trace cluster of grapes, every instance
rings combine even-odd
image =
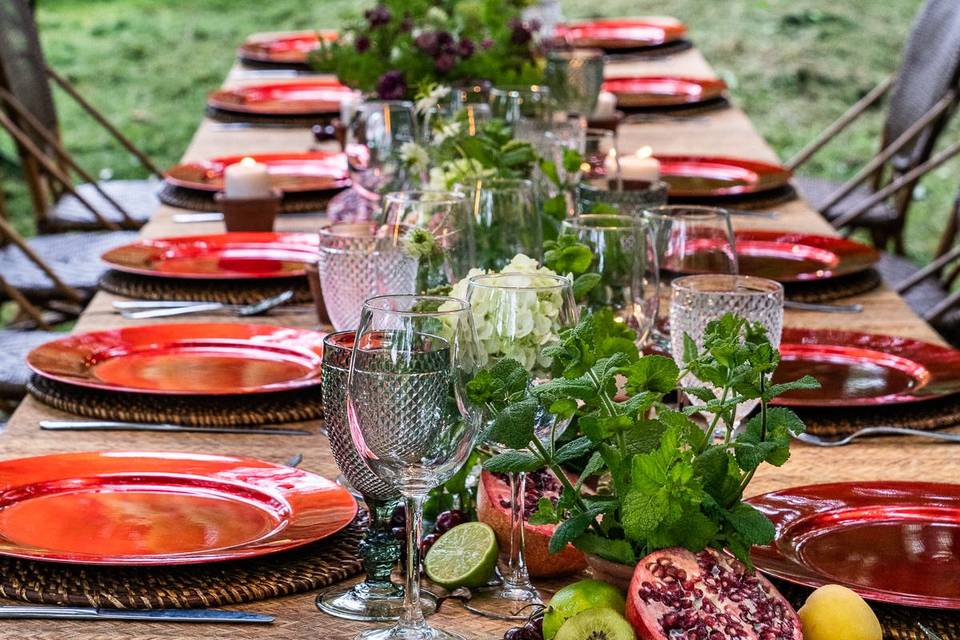
[[[543,621],[543,610],[541,609],[530,617],[522,626],[509,628],[504,634],[503,640],[543,640],[543,633],[542,629]]]
[[[433,532],[423,537],[420,548],[422,558],[440,536],[453,528],[468,521],[467,514],[459,510],[448,510],[439,514],[436,519]],[[392,535],[404,545],[406,538],[406,519],[404,507],[396,507],[392,515],[390,523]],[[401,557],[405,559],[405,549]]]

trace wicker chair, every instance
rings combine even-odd
[[[960,153],[960,144],[956,144],[932,157],[934,148],[957,103],[957,89],[960,76],[960,3],[955,0],[928,0],[920,10],[904,49],[900,68],[895,77],[883,81],[787,163],[791,169],[797,169],[887,93],[891,93],[879,153],[846,183],[818,178],[797,176],[794,181],[801,194],[838,228],[866,228],[877,246],[886,247],[892,239],[894,252],[904,254],[903,230],[915,186],[924,175]]]
[[[62,144],[50,82],[54,82],[97,122],[102,126],[155,177],[161,173],[148,157],[126,138],[65,79],[45,63],[31,3],[26,0],[4,0],[0,5],[0,124],[16,141],[35,211],[38,231],[48,233],[75,230],[138,228],[144,224],[157,205],[158,180],[123,180],[100,182],[78,164]],[[70,173],[76,174],[83,183],[75,187]]]

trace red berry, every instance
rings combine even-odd
[[[435,524],[435,531],[442,534],[459,525],[467,522],[467,517],[465,513],[459,510],[451,510],[440,513],[437,517]]]
[[[421,551],[421,555],[424,555],[437,540],[439,539],[440,535],[434,533],[426,536],[422,539],[420,547]]]

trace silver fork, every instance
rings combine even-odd
[[[292,299],[295,291],[287,290],[275,296],[260,301],[254,304],[234,306],[222,303],[200,303],[195,305],[170,307],[162,304],[157,308],[139,311],[122,310],[123,317],[133,319],[144,319],[173,316],[228,309],[236,315],[246,317],[260,315]]]
[[[960,434],[886,426],[864,428],[846,436],[838,438],[826,438],[807,433],[794,434],[795,438],[805,443],[821,447],[837,447],[847,445],[859,437],[873,435],[902,435],[923,437],[948,442],[960,443]]]

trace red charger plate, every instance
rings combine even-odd
[[[601,19],[556,25],[555,36],[576,47],[595,47],[605,49],[622,49],[660,45],[683,38],[686,34],[686,26],[675,18],[670,17],[650,16],[651,17]]]
[[[790,406],[831,407],[849,407],[907,403],[939,398],[960,392],[960,350],[901,337],[841,331],[789,329],[783,331],[781,345],[781,363],[774,375],[774,382],[793,380],[809,374],[821,381],[821,389],[792,391],[774,399],[775,404]]]
[[[332,79],[319,78],[306,81],[249,85],[231,89],[222,89],[209,94],[208,105],[220,110],[263,115],[325,115],[339,113],[341,100],[352,94],[353,90]]]
[[[337,31],[330,30],[282,33],[261,34],[250,37],[239,47],[237,53],[240,58],[253,61],[280,64],[306,64],[309,54],[320,46],[321,39],[327,42],[335,41],[338,36]]]
[[[782,187],[787,184],[792,174],[786,167],[775,164],[757,161],[724,157],[657,155],[660,165],[661,179],[669,184],[669,195],[675,197],[713,198],[724,196],[739,196],[762,192]]]
[[[164,176],[167,183],[178,187],[211,192],[221,191],[224,187],[224,172],[227,167],[249,157],[267,166],[272,186],[286,193],[333,190],[347,187],[350,183],[346,156],[343,152],[315,151],[301,152],[224,156],[202,161],[178,164],[169,169]]]
[[[352,521],[358,508],[350,493],[332,481],[302,470],[253,459],[191,453],[139,452],[83,452],[0,461],[0,554],[42,561],[106,565],[174,565],[243,559],[290,549],[333,535]]]
[[[111,249],[100,258],[115,270],[141,275],[171,278],[227,280],[297,277],[305,275],[307,264],[316,261],[319,248],[318,234],[261,232],[230,232],[219,234],[165,238],[139,241]]]
[[[879,260],[879,252],[874,248],[864,244],[837,237],[769,231],[744,231],[735,232],[739,270],[741,274],[767,278],[789,283],[802,281],[821,280],[859,272],[869,268]]]
[[[230,323],[172,323],[130,327],[72,335],[41,345],[27,355],[27,364],[37,375],[66,384],[115,392],[130,392],[169,395],[233,395],[278,392],[320,385],[323,333],[270,325]]]
[[[751,556],[758,569],[772,576],[810,587],[834,583],[848,586],[866,599],[906,606],[952,609],[960,609],[960,497],[960,485],[914,482],[858,482],[803,486],[757,496],[747,500],[769,517],[777,528],[774,544],[753,549]]]
[[[645,77],[624,77],[605,80],[603,84],[603,90],[613,93],[617,96],[617,106],[621,108],[634,108],[665,107],[694,104],[718,98],[726,91],[728,85],[721,79],[701,79],[667,76],[647,76]]]

